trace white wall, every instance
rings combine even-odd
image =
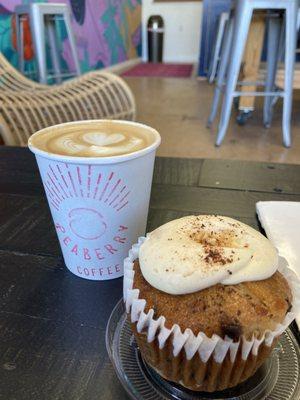
[[[202,2],[198,1],[190,2],[153,2],[153,0],[142,0],[142,28],[143,60],[146,61],[147,57],[147,21],[150,15],[160,14],[163,17],[165,25],[164,48],[163,60],[166,62],[197,62],[199,58],[200,38],[200,32],[202,16]]]

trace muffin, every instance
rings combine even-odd
[[[203,215],[185,217],[163,225],[143,238],[133,247],[124,263],[124,297],[128,317],[142,356],[146,362],[164,378],[192,390],[210,392],[230,388],[242,382],[253,375],[273,349],[282,333],[294,318],[299,307],[298,282],[297,278],[283,262],[279,263],[277,252],[269,240],[252,228],[236,220],[226,217]]]

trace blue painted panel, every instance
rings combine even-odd
[[[212,51],[217,28],[219,16],[223,12],[229,11],[231,4],[231,0],[204,0],[203,3],[202,28],[201,43],[200,53],[199,68],[198,74],[201,76],[206,76],[209,67],[209,63],[211,56]]]

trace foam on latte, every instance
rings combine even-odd
[[[140,126],[110,121],[92,121],[60,126],[55,126],[32,136],[30,140],[30,144],[39,149],[47,152],[62,155],[81,157],[107,157],[132,153],[147,147],[154,142],[155,138],[151,136],[151,133],[144,131]]]

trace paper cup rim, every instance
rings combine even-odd
[[[39,130],[29,137],[28,142],[28,147],[34,154],[51,160],[55,160],[72,164],[99,164],[97,165],[115,164],[128,161],[137,158],[141,157],[156,150],[156,148],[161,144],[161,137],[157,130],[145,124],[132,121],[122,120],[100,119],[88,120],[72,121],[54,125]],[[88,123],[104,123],[109,122],[115,124],[124,124],[139,127],[146,129],[154,134],[155,139],[153,143],[143,149],[126,154],[106,157],[83,157],[62,155],[48,152],[37,148],[32,143],[32,138],[44,133],[52,129],[58,129],[63,126],[78,125]]]

